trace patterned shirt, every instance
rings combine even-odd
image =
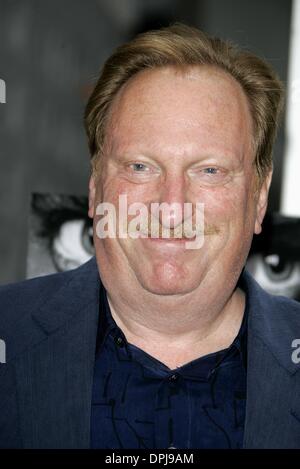
[[[247,325],[248,306],[247,302],[241,327],[237,336],[229,348],[200,357],[176,369],[170,369],[164,364],[137,347],[127,342],[125,336],[112,317],[103,284],[100,290],[100,313],[92,397],[91,424],[91,447],[110,449],[140,448],[149,449],[178,448],[182,449],[197,448],[241,448],[243,443],[246,397]]]

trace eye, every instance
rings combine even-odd
[[[225,184],[229,182],[231,178],[231,173],[229,169],[224,167],[214,166],[206,166],[202,165],[200,166],[196,166],[191,168],[189,172],[190,176],[195,180],[197,184],[200,184],[208,186],[220,186]]]
[[[130,163],[130,168],[135,172],[147,172],[149,171],[149,167],[142,163],[132,163],[131,165]]]
[[[146,163],[138,161],[134,162],[128,162],[125,168],[126,173],[127,171],[127,176],[131,178],[134,181],[142,182],[146,182],[152,180],[154,176],[155,177],[160,174],[159,168],[158,167],[151,164]]]
[[[204,168],[203,171],[205,174],[218,174],[218,168],[212,167],[207,167],[209,168]]]
[[[62,224],[57,234],[53,240],[52,247],[52,252],[51,252],[53,261],[58,271],[65,271],[77,267],[90,259],[94,252],[92,236],[92,227],[88,226],[82,218],[77,220],[70,220],[63,223]]]
[[[247,269],[250,271],[261,286],[270,293],[276,295],[282,295],[299,300],[299,289],[300,267],[300,263],[296,260],[283,259],[279,254],[273,254],[265,256],[261,253],[256,254],[251,254],[247,261]]]
[[[286,261],[278,255],[271,255],[264,258],[264,266],[266,273],[273,282],[279,282],[288,279],[291,275],[295,265],[295,263]]]

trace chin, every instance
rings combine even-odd
[[[164,264],[156,266],[151,272],[142,272],[138,277],[140,283],[145,289],[154,294],[161,295],[180,295],[188,293],[194,290],[199,284],[196,280],[196,276],[181,266],[176,266],[164,263]]]

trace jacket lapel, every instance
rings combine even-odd
[[[244,448],[300,448],[300,364],[293,363],[291,356],[293,350],[291,346],[292,340],[300,336],[300,313],[299,304],[283,298],[274,298],[261,289],[258,285],[248,274],[244,273],[244,287],[250,300],[249,308],[248,341],[247,390],[246,419],[245,423]]]
[[[99,310],[99,277],[95,259],[76,270],[74,274],[44,306],[41,310],[31,316],[35,326],[43,332],[43,339],[33,347],[23,352],[16,362],[16,373],[19,392],[19,409],[24,448],[88,448],[90,443],[90,421],[92,385],[96,339]]]

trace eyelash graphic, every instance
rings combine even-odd
[[[34,233],[36,237],[45,241],[46,248],[57,271],[64,271],[78,266],[89,259],[94,253],[92,229],[92,220],[87,217],[87,197],[61,195],[41,194],[33,194],[31,204],[32,212],[39,219],[39,224]]]

